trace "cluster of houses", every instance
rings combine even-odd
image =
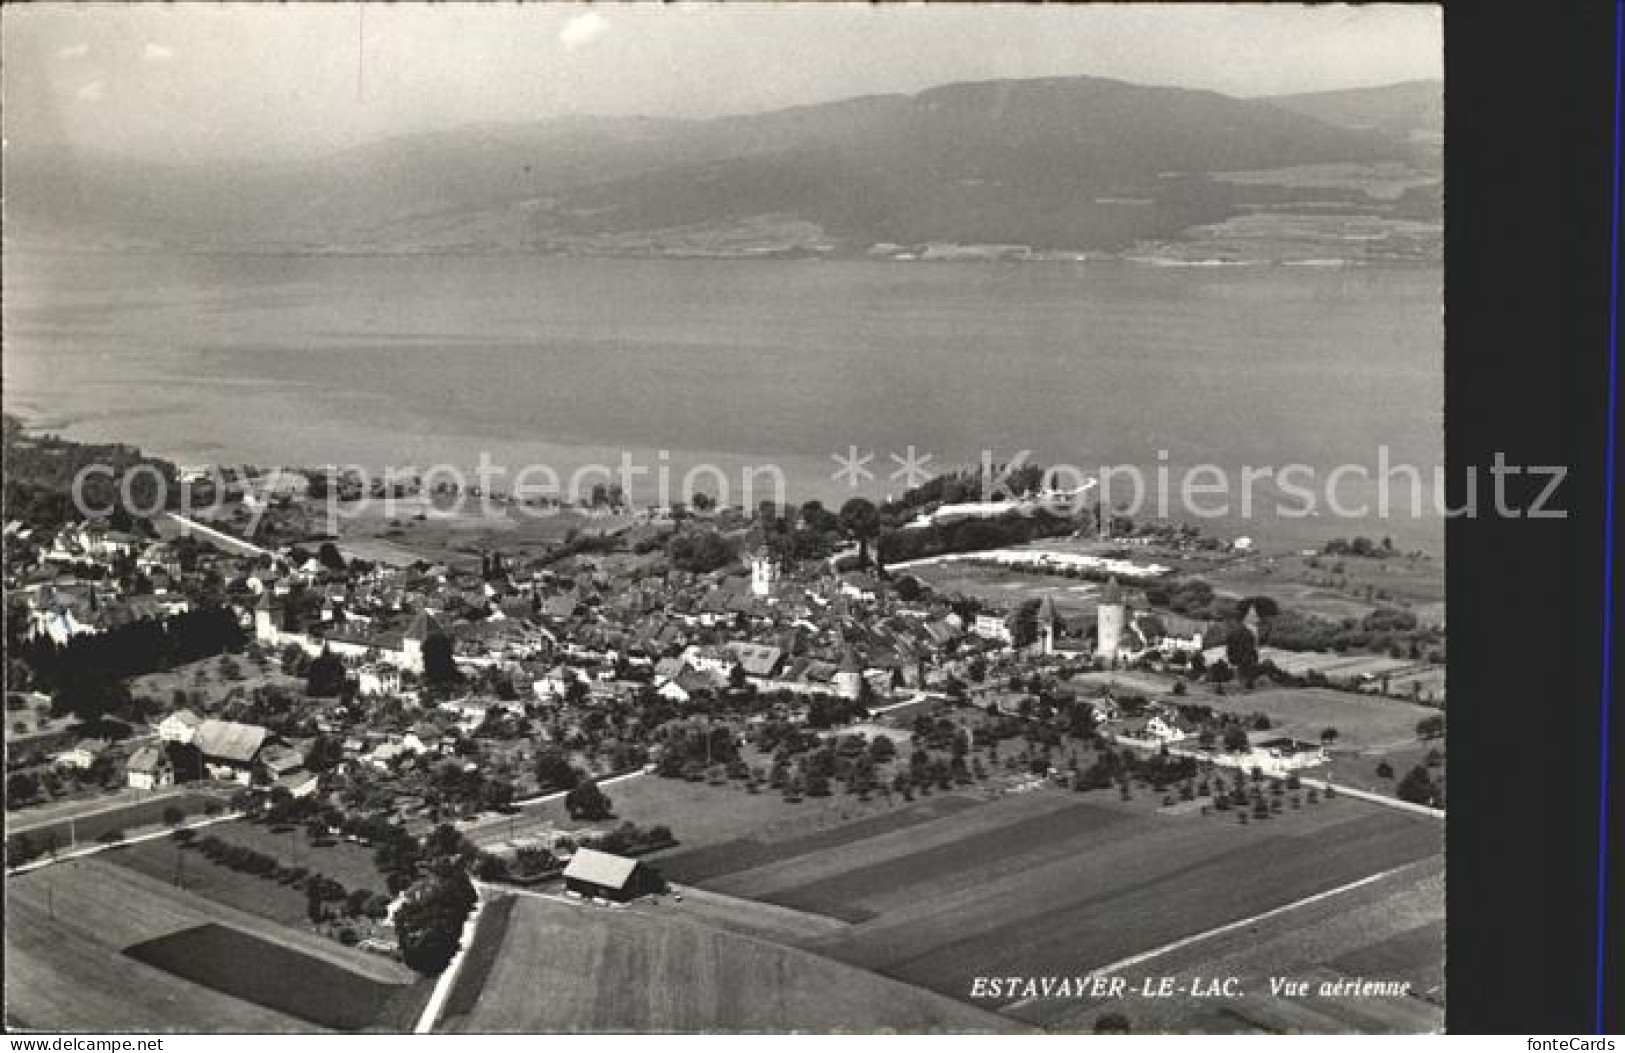
[[[75,635],[106,631],[135,621],[168,617],[188,611],[193,605],[181,586],[182,570],[174,547],[111,528],[104,521],[92,520],[48,532],[14,519],[3,527],[7,559],[7,594],[25,599],[29,635],[43,636],[63,645]],[[118,570],[127,570],[143,582],[139,591],[122,589]]]
[[[419,562],[403,565],[344,558],[342,551],[264,550],[245,542],[225,546],[169,528],[161,538],[117,532],[97,524],[71,525],[47,536],[10,524],[6,572],[28,616],[29,632],[59,641],[115,628],[126,618],[163,618],[203,604],[227,606],[262,655],[338,659],[352,698],[403,707],[411,716],[386,732],[329,707],[316,716],[316,727],[341,742],[343,760],[386,773],[410,758],[459,756],[458,742],[495,717],[525,718],[528,702],[587,708],[649,692],[682,707],[749,685],[763,693],[879,702],[908,693],[937,693],[971,680],[975,663],[1015,663],[1031,670],[1062,663],[1118,664],[1145,656],[1200,652],[1205,625],[1136,608],[1114,578],[1099,590],[1092,614],[1068,619],[1051,597],[1042,600],[1029,642],[1015,648],[1017,611],[977,611],[923,592],[905,600],[894,583],[863,571],[838,572],[822,560],[794,575],[757,547],[740,562],[706,574],[672,568],[666,561],[614,551],[513,565],[501,555],[484,555],[476,567]],[[71,727],[53,729],[47,756],[58,766],[86,769],[114,748],[129,786],[151,790],[198,779],[310,794],[319,782],[303,761],[308,741],[286,741],[236,708],[205,709],[174,703],[154,726],[118,745],[73,739]],[[486,673],[497,673],[518,692],[505,698],[477,688],[425,708],[432,641],[475,686]],[[1183,728],[1154,717],[1146,731],[1159,742],[1178,742]]]
[[[262,726],[202,717],[183,707],[168,714],[158,723],[156,740],[137,747],[126,762],[126,778],[130,787],[152,790],[197,779],[274,789],[280,787],[296,797],[308,796],[317,790],[318,776],[306,770],[303,752],[282,741]]]

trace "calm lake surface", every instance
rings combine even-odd
[[[1035,458],[1095,471],[1104,465],[1169,466],[1176,494],[1182,467],[1211,461],[1237,480],[1243,466],[1377,464],[1379,444],[1430,479],[1442,460],[1442,273],[1436,269],[1303,267],[1161,268],[1112,263],[989,265],[450,257],[6,256],[4,406],[30,424],[78,438],[126,441],[179,460],[271,464],[474,465],[482,451],[504,466],[546,462],[562,475],[585,463],[619,464],[622,449],[653,472],[666,464],[675,482],[694,463],[714,463],[736,481],[742,464],[779,464],[795,500],[902,491],[889,452],[931,454],[930,469],[1033,449]],[[1272,487],[1256,484],[1254,519],[1225,515],[1213,529],[1289,545],[1363,532],[1440,552],[1438,518],[1277,518]],[[875,451],[876,480],[856,491],[832,479],[832,452]],[[1337,495],[1357,505],[1369,490],[1347,476]]]

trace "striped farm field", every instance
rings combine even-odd
[[[698,883],[705,889],[847,922],[798,941],[799,947],[964,1000],[978,975],[1074,975],[1394,869],[1441,856],[1444,827],[1436,820],[1345,798],[1300,807],[1242,825],[1234,812],[1167,814],[1144,791],[1127,803],[1110,794],[1044,790],[1000,799],[937,819],[711,877]],[[1438,955],[1412,955],[1408,966],[1420,975],[1437,966]],[[1415,952],[1420,943],[1396,944],[1399,952]]]

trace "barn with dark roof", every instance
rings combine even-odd
[[[563,873],[566,890],[583,896],[626,902],[639,896],[662,891],[666,885],[659,872],[633,859],[584,847],[575,851]]]

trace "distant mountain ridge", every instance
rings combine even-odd
[[[568,118],[521,125],[488,125],[386,140],[311,162],[155,165],[86,156],[65,169],[40,158],[8,154],[5,165],[7,240],[67,245],[148,246],[258,251],[481,251],[671,253],[859,252],[877,244],[1010,243],[1042,250],[1113,251],[1233,215],[1243,202],[1286,203],[1315,195],[1301,189],[1232,186],[1205,174],[1333,163],[1426,163],[1377,101],[1368,128],[1347,127],[1360,97],[1242,100],[1213,92],[1137,85],[1089,76],[949,84],[912,95],[871,96],[752,115],[710,119]]]
[[[1261,100],[1336,125],[1352,129],[1376,131],[1407,139],[1443,136],[1443,82],[1435,80],[1417,80],[1376,87],[1271,96]]]

